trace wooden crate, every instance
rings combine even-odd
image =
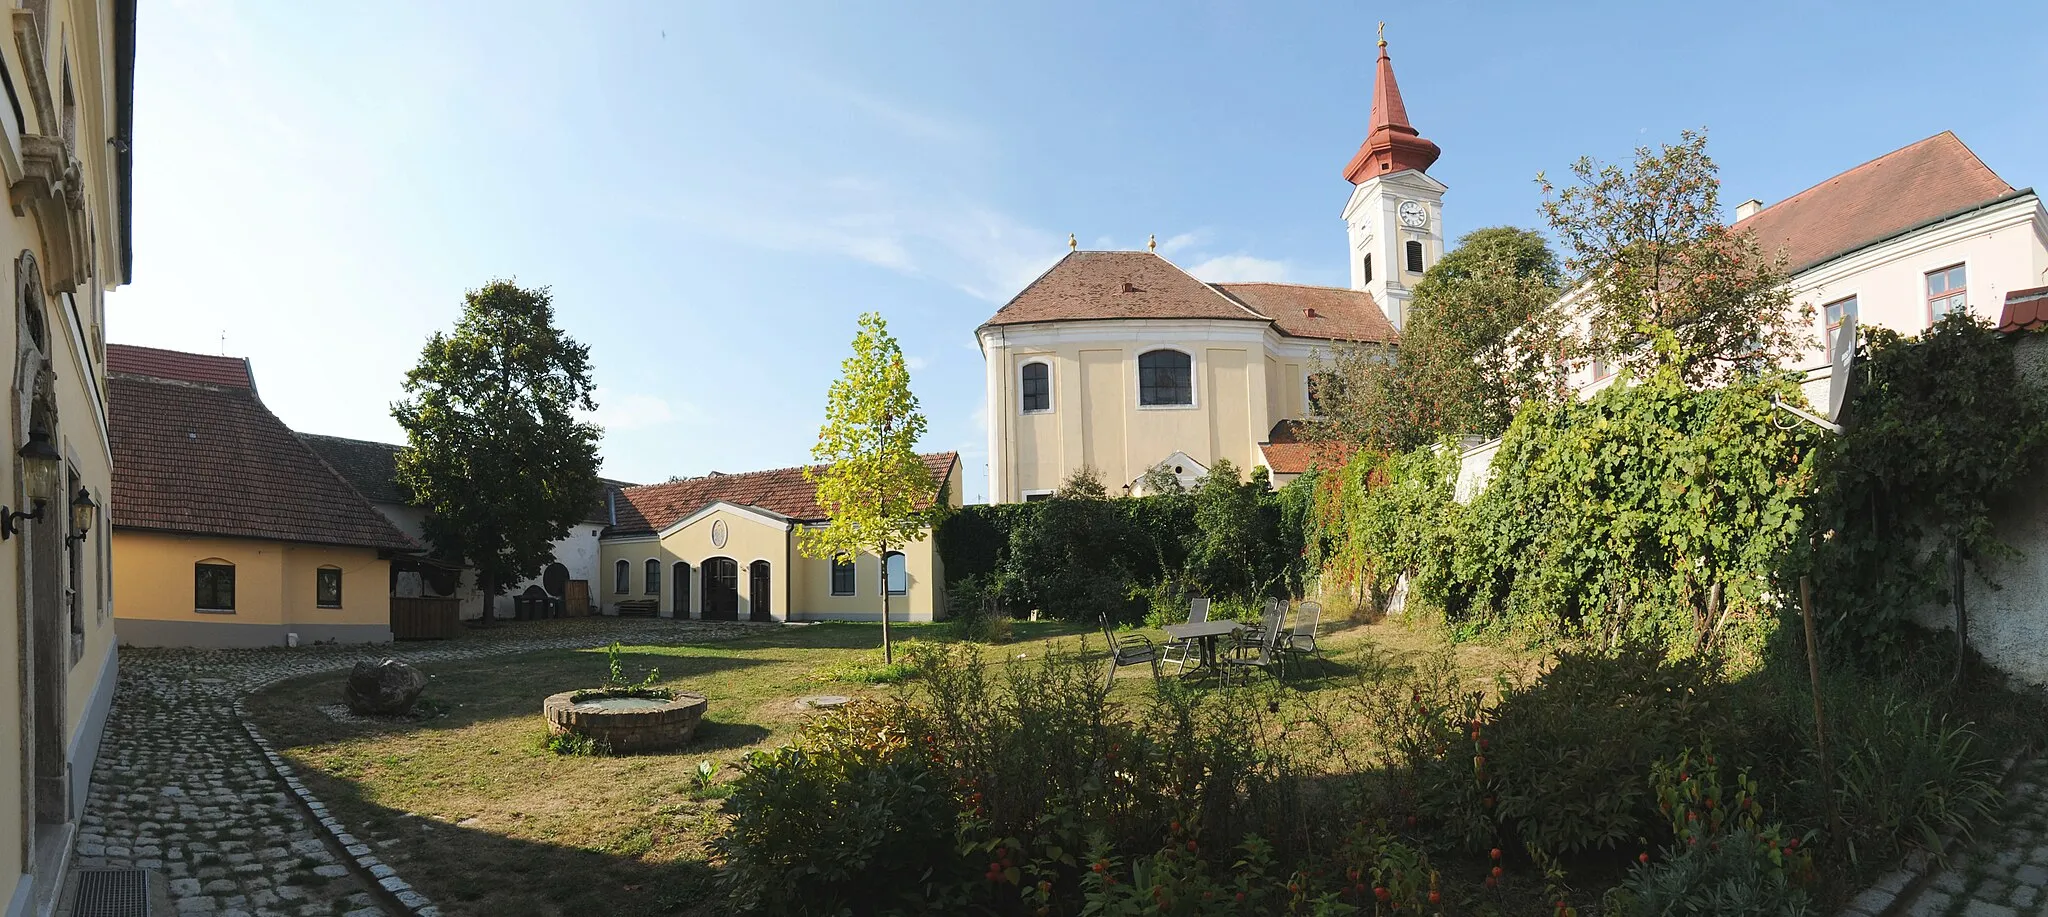
[[[451,639],[460,631],[460,609],[458,600],[451,598],[395,598],[391,599],[391,628],[394,639],[403,640],[422,639]]]

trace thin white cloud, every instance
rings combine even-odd
[[[930,196],[916,189],[868,177],[837,177],[809,183],[767,183],[736,176],[724,184],[732,197],[694,199],[666,204],[636,200],[628,205],[648,217],[773,250],[838,255],[909,276],[935,280],[992,303],[1004,303],[1067,251],[1063,235],[1028,225],[977,202]]]
[[[913,372],[917,372],[921,371],[930,365],[930,361],[926,358],[918,355],[906,355],[905,362],[908,369]]]
[[[1200,243],[1206,235],[1206,231],[1199,230],[1174,235],[1159,243],[1158,252],[1162,255],[1170,257]]]
[[[692,413],[690,406],[684,403],[679,409],[660,396],[636,393],[616,394],[601,389],[594,393],[599,408],[586,416],[608,431],[627,431],[649,429],[674,422],[679,415]]]
[[[1214,282],[1286,282],[1292,277],[1291,267],[1287,262],[1241,254],[1233,254],[1209,258],[1188,268],[1188,272],[1205,281]]]

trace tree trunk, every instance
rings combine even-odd
[[[881,547],[881,588],[883,600],[882,629],[885,657],[885,665],[893,665],[893,646],[890,629],[890,598],[891,592],[887,564],[888,548],[885,542]]]

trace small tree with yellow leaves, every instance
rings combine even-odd
[[[852,557],[869,550],[881,560],[882,628],[886,662],[894,663],[889,626],[890,602],[887,561],[889,551],[923,535],[929,520],[924,506],[936,506],[934,477],[915,449],[926,428],[901,349],[878,312],[861,316],[852,354],[842,363],[842,376],[829,389],[825,421],[812,454],[823,465],[805,470],[806,479],[816,487],[816,501],[828,517],[825,526],[798,529],[798,548],[804,555],[816,558]]]

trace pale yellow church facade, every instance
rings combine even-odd
[[[1300,439],[1299,422],[1314,415],[1312,376],[1337,347],[1395,348],[1413,286],[1443,254],[1442,201],[1446,186],[1425,173],[1439,151],[1411,126],[1382,41],[1369,134],[1342,174],[1354,187],[1343,209],[1351,284],[1346,288],[1277,283],[1212,283],[1196,278],[1152,251],[1071,251],[976,329],[985,360],[991,503],[1044,499],[1078,468],[1092,468],[1112,494],[1143,494],[1146,473],[1161,468],[1188,486],[1225,458],[1242,472],[1264,466],[1277,486],[1314,466],[1315,450]]]

